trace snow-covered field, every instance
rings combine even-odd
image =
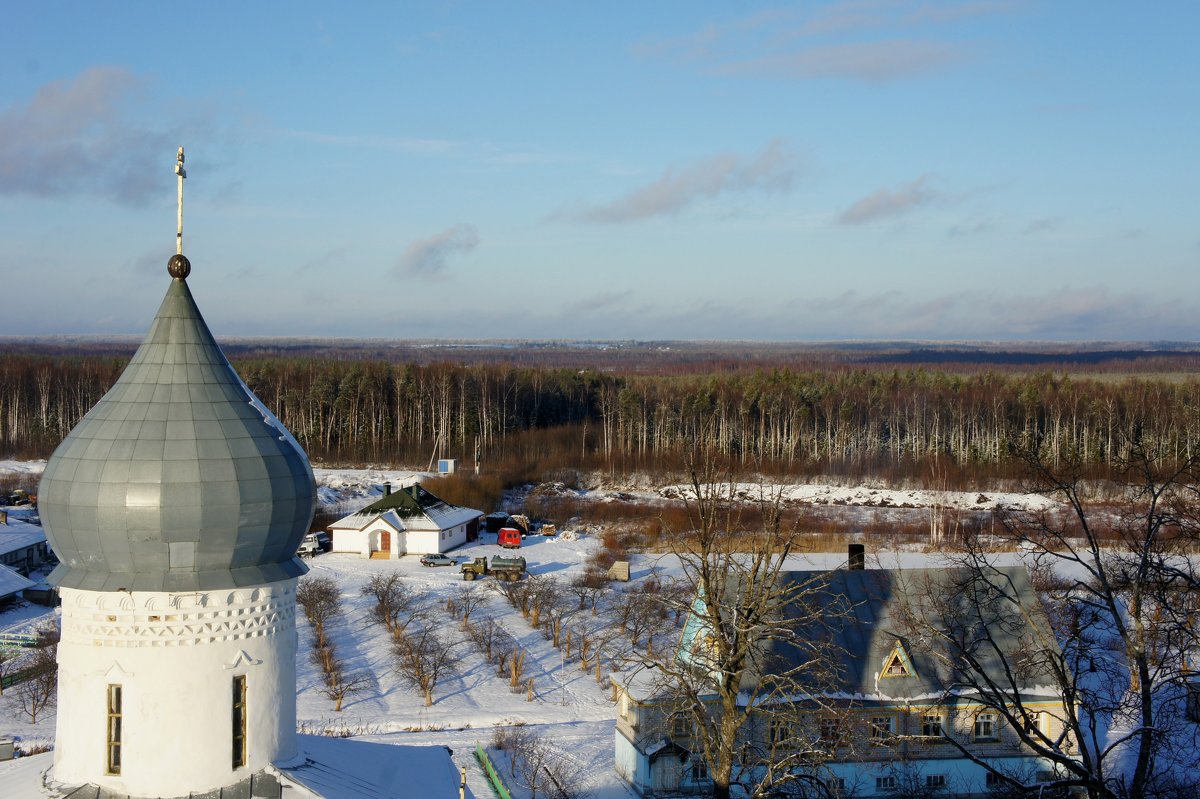
[[[300,643],[297,684],[299,725],[306,732],[347,735],[378,742],[450,746],[456,763],[467,768],[469,784],[477,797],[491,795],[482,772],[471,755],[476,743],[491,744],[496,726],[523,724],[546,736],[570,762],[593,799],[622,799],[633,796],[613,770],[614,708],[607,685],[598,685],[592,670],[582,671],[577,656],[571,660],[489,587],[491,580],[465,584],[457,568],[423,568],[415,555],[396,560],[369,560],[346,554],[327,554],[310,561],[313,575],[332,578],[340,588],[343,612],[326,626],[347,673],[367,676],[365,689],[348,697],[340,713],[321,691],[322,673],[309,659],[313,633],[302,613],[298,615]],[[456,658],[454,672],[435,687],[433,706],[426,707],[419,692],[405,684],[394,668],[389,633],[369,620],[371,600],[361,594],[362,585],[374,575],[393,572],[421,593],[430,619],[444,633]],[[890,508],[947,507],[984,510],[1003,504],[1031,506],[1042,500],[1022,495],[904,491],[822,485],[783,486],[784,499],[798,502]],[[527,654],[525,677],[535,682],[531,701],[524,686],[516,693],[472,645],[446,607],[446,600],[467,589],[486,592],[487,600],[471,617],[491,616]],[[348,513],[380,495],[384,481],[400,487],[422,476],[419,472],[392,470],[316,470],[321,504]],[[522,550],[532,575],[551,575],[566,584],[583,571],[588,555],[600,545],[596,538],[568,528],[558,537],[529,536]],[[15,736],[23,749],[53,743],[55,721],[52,713],[30,725],[9,703],[0,699],[0,737]],[[686,487],[602,486],[576,495],[601,502],[616,496],[629,501],[663,502],[682,498]],[[0,613],[0,632],[27,632],[53,620],[53,612],[31,604]],[[668,555],[633,555],[631,590],[654,573],[669,575],[678,569]],[[875,566],[930,565],[931,554],[882,554],[872,557]],[[486,533],[480,541],[451,553],[461,560],[504,553]],[[831,568],[845,562],[845,552],[805,555],[793,568]],[[0,461],[0,473],[19,473],[36,480],[45,463]],[[599,631],[609,620],[582,610],[570,619],[568,627]],[[757,484],[741,487],[749,500],[759,492]]]

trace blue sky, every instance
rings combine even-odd
[[[0,335],[141,333],[165,290],[175,234],[174,149],[186,146],[185,252],[194,264],[189,283],[216,335],[435,338],[835,340],[839,339],[1200,340],[1200,62],[1195,43],[1200,7],[1190,2],[854,0],[794,3],[206,3],[66,3],[11,1],[0,34],[0,271],[5,289]]]

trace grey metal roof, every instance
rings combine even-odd
[[[56,585],[89,590],[190,591],[263,584],[303,574],[307,569],[294,554],[312,519],[317,494],[311,468],[299,444],[243,383],[214,340],[184,280],[173,279],[144,342],[114,386],[68,435],[47,463],[39,490],[40,513],[49,542],[62,563],[49,577]]]
[[[830,572],[782,572],[779,578],[785,585],[802,587],[786,612],[794,620],[795,642],[778,642],[770,656],[759,661],[780,668],[794,667],[813,655],[812,642],[824,642],[840,661],[834,683],[821,686],[821,693],[837,692],[859,696],[915,699],[952,691],[965,682],[961,653],[970,650],[983,671],[1005,684],[1004,665],[1024,664],[1019,679],[1028,690],[1052,684],[1041,663],[1025,666],[1028,654],[1058,647],[1024,566],[1011,566],[989,570],[986,581],[971,569],[957,568],[842,570]],[[899,641],[913,668],[909,676],[884,677],[883,668]],[[952,646],[943,636],[948,630],[958,643]]]
[[[35,583],[7,566],[0,564],[0,599],[4,598],[17,593],[35,585]]]
[[[0,527],[0,556],[30,548],[46,542],[46,537],[42,529],[32,524],[26,523],[22,520],[10,518],[10,524]]]

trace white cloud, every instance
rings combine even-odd
[[[635,296],[632,288],[622,291],[603,292],[580,300],[567,306],[566,311],[570,314],[590,313],[600,310],[607,310],[624,305]]]
[[[449,152],[459,147],[459,143],[450,140],[426,138],[403,137],[369,134],[331,134],[312,131],[296,130],[283,130],[279,132],[289,137],[316,144],[355,149],[373,149],[398,151],[421,155],[431,155]]]
[[[942,199],[943,195],[927,186],[927,176],[922,176],[913,181],[894,189],[882,188],[871,194],[858,200],[838,216],[841,224],[856,225],[904,215],[920,207]]]
[[[169,174],[169,161],[179,143],[173,131],[151,128],[137,121],[127,109],[142,81],[124,68],[107,66],[89,68],[73,79],[57,81],[41,86],[27,104],[14,104],[0,110],[0,195],[64,196],[78,194],[105,195],[122,202],[136,204],[162,193],[163,174]]]
[[[707,26],[699,31],[642,42],[633,49],[639,56],[665,58],[718,74],[753,76],[799,80],[833,78],[880,82],[942,69],[965,59],[970,54],[945,32],[946,27],[975,18],[1010,12],[1019,5],[1001,0],[931,2],[927,0],[840,0],[823,4],[805,4],[802,8],[762,11]]]
[[[1031,220],[1027,225],[1024,231],[1027,234],[1035,234],[1052,232],[1062,226],[1063,220],[1059,217],[1045,217]]]
[[[414,276],[429,280],[436,280],[442,278],[446,269],[448,260],[454,255],[473,251],[481,243],[477,230],[473,225],[459,224],[427,238],[416,241],[409,245],[397,261],[396,268],[400,274]]]
[[[710,198],[726,193],[759,190],[768,192],[783,191],[789,189],[798,171],[797,160],[786,140],[775,139],[753,158],[745,158],[732,153],[722,153],[687,166],[668,168],[660,178],[609,203],[571,212],[556,213],[552,218],[566,218],[584,222],[621,223],[677,213],[699,199]]]
[[[795,51],[724,63],[716,68],[717,73],[735,75],[762,75],[798,79],[825,78],[851,78],[869,82],[882,82],[934,70],[962,59],[963,55],[957,47],[945,43],[933,41],[892,39],[883,41],[845,43],[810,47]]]

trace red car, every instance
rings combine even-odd
[[[499,530],[498,535],[498,544],[503,547],[512,548],[520,548],[521,544],[521,531],[516,528],[506,527]]]

